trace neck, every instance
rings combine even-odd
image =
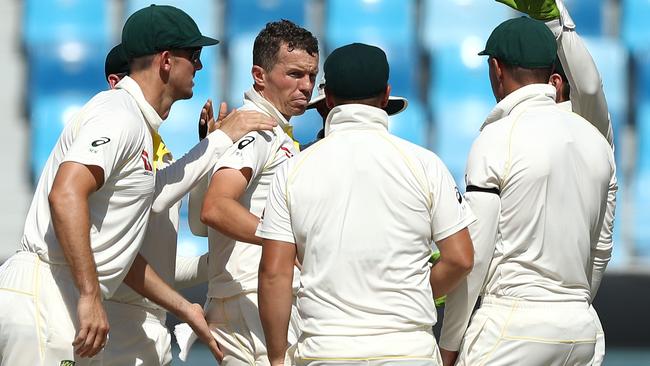
[[[267,98],[265,93],[264,92],[264,88],[259,86],[258,84],[254,84],[253,87],[256,92],[270,104],[274,106],[277,110],[286,120],[288,122],[290,121],[291,115],[286,115],[285,113],[281,112],[279,108],[268,98]]]
[[[137,82],[141,89],[146,100],[163,120],[167,118],[174,100],[166,91],[165,85],[158,75],[152,69],[148,69],[129,75],[133,80]]]

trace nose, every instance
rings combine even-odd
[[[314,82],[309,75],[305,75],[299,80],[299,84],[298,87],[301,92],[306,95],[311,95],[312,92],[315,84]]]
[[[194,65],[195,70],[197,71],[202,69],[203,67],[202,63],[200,59],[197,59],[196,63]]]

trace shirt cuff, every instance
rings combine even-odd
[[[293,244],[295,245],[295,239],[293,234],[280,233],[262,229],[262,228],[258,227],[255,234],[257,236],[264,239],[281,241]]]

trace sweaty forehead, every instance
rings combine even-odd
[[[300,49],[294,49],[289,51],[285,43],[283,44],[278,52],[278,56],[276,65],[285,68],[295,68],[309,72],[317,72],[319,59],[318,54],[310,55],[307,51]]]

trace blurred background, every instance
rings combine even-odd
[[[390,119],[392,133],[435,151],[449,167],[461,188],[467,153],[483,121],[495,103],[489,82],[485,57],[477,57],[492,29],[501,21],[519,15],[502,4],[488,0],[179,0],[154,2],[177,6],[191,15],[203,33],[221,40],[220,45],[202,50],[203,69],[197,73],[193,99],[174,103],[169,119],[162,125],[161,134],[177,158],[198,142],[196,125],[201,107],[207,98],[227,102],[231,108],[241,105],[243,92],[252,86],[251,70],[253,38],[269,20],[288,19],[310,30],[319,38],[321,63],[333,48],[356,41],[380,45],[388,55],[393,94],[409,98],[408,110]],[[5,121],[0,136],[0,154],[5,157],[5,177],[0,182],[2,193],[0,263],[17,249],[33,189],[51,149],[68,118],[96,93],[107,88],[103,69],[106,52],[120,41],[121,26],[130,14],[154,1],[150,0],[0,0],[0,49],[4,61],[0,105]],[[614,253],[595,305],[601,315],[610,347],[623,347],[624,365],[650,364],[650,317],[646,316],[650,301],[650,104],[650,0],[565,0],[579,32],[584,38],[600,70],[614,128],[619,185]],[[315,110],[290,120],[301,143],[312,141],[323,123]],[[179,255],[192,256],[207,252],[207,241],[190,234],[185,218],[181,219]],[[203,287],[188,294],[195,297],[205,296]],[[181,215],[187,216],[185,203]]]

